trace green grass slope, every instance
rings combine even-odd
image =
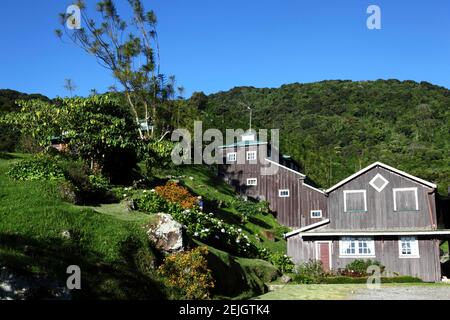
[[[17,275],[35,277],[46,277],[64,287],[67,277],[66,270],[69,265],[79,265],[82,273],[82,290],[73,292],[74,299],[162,299],[179,297],[177,290],[166,285],[163,279],[157,277],[152,266],[161,260],[160,254],[153,249],[147,238],[142,226],[151,220],[153,216],[137,212],[129,213],[122,203],[93,206],[77,206],[61,201],[58,196],[56,181],[16,181],[9,178],[6,174],[12,164],[22,159],[28,155],[0,153],[0,266],[5,266]],[[215,292],[215,298],[247,298],[266,292],[265,282],[275,279],[279,271],[267,261],[232,256],[226,252],[210,247],[209,263],[217,282]],[[260,214],[253,216],[247,223],[242,223],[234,209],[224,206],[217,214],[226,221],[240,228],[261,245],[274,251],[282,252],[286,251],[286,244],[281,235],[286,229],[279,225],[273,216]],[[225,202],[235,198],[235,193],[229,186],[217,179],[206,166],[191,166],[183,169],[186,178],[182,181],[195,193],[203,196],[207,205],[221,201]],[[274,241],[265,237],[266,231],[276,234]],[[70,238],[66,238],[63,233],[69,231]]]

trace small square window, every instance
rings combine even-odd
[[[416,237],[400,237],[399,242],[399,254],[400,258],[415,258],[419,257],[419,248],[418,241]]]
[[[232,152],[234,153],[227,153],[227,161],[230,162],[235,162],[237,158],[237,156],[236,152]]]
[[[257,152],[255,151],[248,151],[246,154],[246,159],[250,161],[252,160],[256,160],[257,158],[256,156]]]
[[[279,197],[289,197],[290,195],[289,189],[280,189],[279,192]]]
[[[256,186],[257,184],[257,178],[248,178],[247,181],[247,186]]]
[[[322,216],[322,210],[311,210],[311,218],[321,218]]]

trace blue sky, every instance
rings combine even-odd
[[[178,82],[185,87],[187,96],[196,91],[211,93],[239,86],[274,87],[293,82],[311,82],[330,79],[368,80],[394,78],[429,82],[450,88],[450,0],[413,1],[399,0],[307,0],[144,0],[147,9],[154,9],[158,17],[163,73],[176,75]],[[0,88],[9,88],[29,93],[38,92],[52,97],[68,95],[63,86],[64,78],[72,78],[78,86],[76,94],[87,95],[92,87],[102,92],[115,82],[108,71],[99,66],[95,60],[74,46],[61,43],[53,34],[58,25],[57,14],[65,10],[72,1],[58,0],[16,0],[2,2],[0,6]],[[366,27],[367,7],[373,3],[381,7],[382,30],[370,30]],[[125,0],[120,0],[119,11],[128,10]],[[96,1],[86,1],[91,7]]]

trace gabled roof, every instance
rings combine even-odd
[[[370,165],[364,168],[352,175],[341,181],[325,191],[327,193],[331,192],[336,189],[357,177],[370,170],[375,167],[379,166],[398,174],[410,179],[434,189],[437,188],[436,184],[432,183],[411,175],[407,173],[387,165],[380,162],[375,162]]]
[[[265,160],[280,167],[285,169],[300,176],[305,177],[307,176],[299,172],[285,166],[268,158],[265,158]]]
[[[292,236],[297,234],[303,232],[314,229],[329,223],[330,221],[330,219],[325,219],[315,223],[311,224],[306,226],[292,231],[285,234],[284,233],[284,237],[285,239]]]

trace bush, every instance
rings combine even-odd
[[[169,256],[164,259],[164,263],[158,268],[159,275],[167,278],[169,284],[182,290],[184,294],[184,299],[210,299],[211,291],[214,287],[214,281],[211,270],[208,267],[207,259],[208,251],[207,247],[198,247],[190,251],[174,254]]]
[[[322,263],[321,261],[309,260],[308,262],[301,264],[297,265],[294,269],[293,281],[298,283],[305,284],[317,284],[322,282],[325,276],[325,272],[324,272]]]
[[[56,161],[52,158],[44,155],[37,155],[30,159],[20,161],[12,166],[8,173],[10,177],[16,180],[24,180],[28,181],[37,180],[56,180],[64,178],[64,174],[61,168],[57,165]]]
[[[241,216],[241,220],[242,224],[247,222],[249,217],[257,215],[259,213],[268,213],[269,209],[268,202],[263,201],[261,202],[257,202],[247,201],[240,199],[235,199],[231,204],[231,205]]]
[[[291,259],[291,258],[284,254],[276,252],[270,252],[266,250],[262,251],[261,249],[261,257],[269,262],[275,266],[283,273],[289,273],[293,272],[295,266]]]
[[[144,146],[142,152],[146,160],[145,165],[148,176],[160,176],[166,174],[178,175],[180,173],[179,167],[174,164],[171,157],[171,154],[175,144],[171,141],[163,140],[161,141],[153,141]]]
[[[193,208],[197,202],[197,198],[190,194],[188,190],[182,186],[179,186],[177,183],[169,181],[165,186],[159,186],[155,188],[156,193],[165,199],[171,202],[179,204],[182,208],[188,209]]]
[[[154,191],[149,192],[145,191],[145,192],[140,198],[136,199],[136,202],[139,210],[149,213],[154,213],[167,212],[168,210],[168,205],[166,200],[160,196]]]
[[[88,166],[83,162],[70,159],[60,159],[59,164],[63,171],[66,179],[69,182],[74,186],[77,199],[77,203],[89,203],[112,202],[117,200],[114,194],[110,190],[109,192],[110,186],[109,181],[103,176],[99,174],[93,174]]]
[[[346,265],[345,269],[340,271],[339,273],[340,275],[349,276],[355,276],[357,277],[367,275],[367,270],[370,266],[374,265],[380,267],[380,272],[382,273],[383,272],[385,268],[379,261],[369,259],[367,260],[361,259],[357,259]]]

